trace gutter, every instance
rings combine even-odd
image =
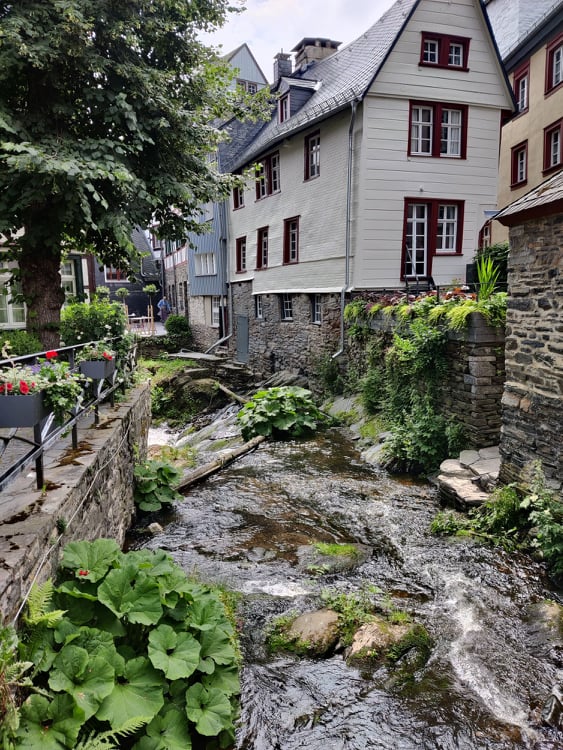
[[[344,353],[345,347],[345,323],[344,318],[345,296],[350,284],[350,258],[351,236],[351,215],[353,150],[354,130],[358,99],[354,99],[351,103],[351,114],[348,137],[348,154],[347,177],[346,200],[346,217],[345,240],[345,272],[344,285],[340,292],[340,338],[339,349],[336,353],[332,355],[332,359],[336,359]]]

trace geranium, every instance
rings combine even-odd
[[[103,360],[110,361],[114,359],[115,353],[108,345],[106,341],[100,341],[86,345],[76,354],[76,362],[91,361],[98,361]]]

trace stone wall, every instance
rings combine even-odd
[[[561,449],[561,437],[563,433],[563,411],[561,407],[563,395],[563,216],[560,214],[530,221],[510,229],[509,286],[509,305],[507,315],[506,367],[506,386],[502,402],[501,465],[500,478],[502,482],[518,481],[525,478],[524,473],[532,462],[539,460],[549,484],[561,493],[563,478],[563,453]]]
[[[251,292],[251,282],[236,282],[232,288],[234,308],[233,335],[229,344],[231,355],[235,357],[237,337],[237,315],[247,316],[249,324],[249,346],[248,365],[260,378],[282,370],[296,371],[306,376],[315,375],[315,363],[325,356],[334,354],[339,347],[340,323],[340,296],[335,294],[323,294],[321,305],[322,323],[312,323],[312,307],[311,294],[292,294],[293,320],[281,320],[280,294],[262,294],[262,318],[256,318],[255,299]]]
[[[107,405],[100,407],[100,423],[96,427],[89,418],[79,423],[79,446],[77,450],[59,443],[49,450],[45,458],[45,490],[36,491],[34,476],[21,476],[0,494],[0,617],[4,623],[12,620],[24,595],[35,578],[40,582],[55,575],[62,547],[70,541],[112,537],[121,545],[133,517],[133,471],[135,462],[146,456],[148,430],[150,423],[150,386],[146,384],[128,392],[127,397],[114,407]]]
[[[198,351],[205,351],[218,341],[219,335],[219,329],[210,327],[206,314],[205,301],[211,299],[200,295],[198,296],[190,296],[188,301],[189,307],[189,313],[188,317],[193,340],[194,349]]]

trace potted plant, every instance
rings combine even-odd
[[[67,362],[58,361],[57,351],[49,351],[37,365],[13,366],[0,371],[0,427],[32,427],[52,411],[56,424],[63,424],[68,414],[80,406],[83,396],[83,379],[78,373],[72,372]]]
[[[109,348],[104,340],[87,345],[81,349],[76,358],[81,374],[94,380],[103,380],[110,377],[115,372],[115,352]]]

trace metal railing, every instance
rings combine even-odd
[[[116,355],[115,370],[102,379],[85,378],[82,396],[63,423],[57,425],[51,412],[30,428],[13,427],[0,429],[0,492],[23,471],[34,462],[35,466],[37,490],[44,486],[44,454],[53,444],[70,434],[74,451],[78,448],[78,422],[93,410],[95,423],[99,423],[99,405],[109,399],[112,406],[114,405],[115,391],[120,387],[124,393],[131,380],[136,367],[137,343],[135,340],[124,354]],[[36,365],[46,358],[47,351],[0,360],[0,381],[2,371],[15,366]],[[55,350],[60,361],[68,362],[70,371],[78,372],[77,354],[84,348],[95,343],[91,341],[83,344],[63,347]],[[8,461],[4,460],[9,452],[13,457]],[[115,346],[119,338],[107,343]]]

